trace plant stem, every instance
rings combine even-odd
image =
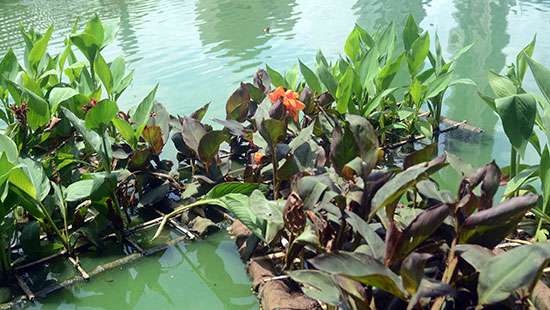
[[[62,233],[56,225],[43,203],[39,201],[37,201],[39,207],[44,214],[46,218],[46,219],[50,224],[54,230],[55,232],[61,240],[65,248],[69,254],[70,255],[72,255],[72,249],[69,244],[68,242],[68,238]]]
[[[517,152],[513,146],[512,146],[511,150],[510,167],[510,179],[516,176],[517,172]]]
[[[198,201],[197,201],[188,205],[177,208],[173,211],[165,215],[158,228],[157,231],[152,239],[154,240],[159,236],[167,222],[170,218],[176,215],[184,212],[198,206],[207,205],[216,205],[225,209],[227,209],[226,205],[222,201],[218,199],[203,199]]]
[[[279,192],[278,194],[279,189],[279,185],[277,177],[278,169],[278,162],[277,158],[276,151],[275,147],[271,146],[272,157],[273,173],[273,184],[274,190],[273,188],[274,194],[274,200],[277,200],[278,198]]]
[[[458,262],[458,258],[456,256],[456,248],[458,236],[458,232],[456,232],[451,244],[448,257],[447,256],[446,268],[443,274],[441,281],[446,284],[450,284],[451,281]],[[437,310],[441,309],[445,300],[445,296],[441,296],[436,299],[431,308],[431,310]],[[454,224],[458,224],[456,220]]]

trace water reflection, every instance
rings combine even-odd
[[[154,10],[159,1],[130,0],[106,1],[102,0],[84,1],[71,1],[65,0],[49,1],[45,0],[25,1],[0,0],[0,53],[4,54],[9,47],[19,51],[23,46],[23,41],[19,31],[20,22],[26,27],[34,27],[41,30],[45,29],[50,25],[54,25],[55,31],[50,48],[60,48],[64,37],[69,32],[75,20],[81,16],[81,24],[93,14],[97,14],[104,20],[112,19],[120,20],[120,31],[118,41],[125,56],[130,56],[138,50],[138,41],[135,28],[142,23],[141,19],[149,10]]]
[[[381,26],[392,22],[397,26],[396,29],[401,29],[408,15],[413,15],[413,16],[417,22],[423,20],[426,15],[426,12],[424,6],[429,4],[431,0],[427,1],[421,0],[410,0],[406,1],[400,0],[389,0],[385,1],[373,0],[358,0],[352,8],[356,10],[357,23],[367,29],[377,29]]]
[[[467,44],[473,43],[471,50],[460,59],[456,71],[459,76],[472,78],[478,85],[478,89],[485,93],[491,93],[487,81],[488,70],[499,72],[504,68],[506,61],[506,56],[503,51],[510,41],[510,37],[507,31],[508,25],[507,16],[515,1],[507,0],[503,1],[481,0],[457,0],[453,2],[456,10],[453,16],[457,25],[450,31],[448,46],[450,51],[455,52]],[[448,107],[447,114],[449,118],[457,120],[467,119],[471,124],[483,128],[488,136],[493,136],[499,118],[494,113],[480,98],[477,93],[477,89],[470,86],[460,86],[453,90],[446,102]],[[483,165],[492,159],[492,150],[495,143],[494,139],[486,139],[481,141],[477,140],[472,142],[483,143],[483,147],[469,147],[466,153],[463,142],[450,140],[446,148],[451,152],[458,153],[466,160],[475,165]],[[462,141],[466,137],[459,136]]]
[[[261,64],[256,57],[263,51],[269,50],[270,46],[266,44],[273,36],[280,34],[285,39],[291,40],[294,36],[293,28],[297,20],[294,9],[297,3],[293,0],[284,0],[272,1],[268,0],[252,1],[243,0],[239,1],[227,0],[223,1],[217,0],[198,0],[196,5],[197,23],[200,40],[209,52],[229,59],[228,66],[237,66],[249,63],[235,71],[241,72],[246,68],[252,68]]]

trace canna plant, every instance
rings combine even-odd
[[[550,157],[549,153],[550,137],[550,105],[548,88],[550,84],[550,71],[531,57],[534,51],[536,39],[535,38],[517,55],[515,63],[509,66],[504,76],[493,72],[489,74],[490,85],[496,97],[481,95],[488,104],[501,118],[505,133],[510,142],[511,148],[510,166],[507,170],[509,181],[504,196],[509,197],[515,196],[519,193],[531,192],[539,193],[541,197],[538,206],[534,211],[539,218],[534,235],[537,240],[548,240],[548,231],[542,224],[549,224],[548,209],[550,202]],[[522,84],[526,73],[529,68],[540,90],[540,95],[531,93],[525,90]],[[528,145],[532,147],[539,158],[538,164],[529,165],[522,162]],[[537,181],[540,185],[540,191],[536,187]]]
[[[470,79],[456,79],[454,72],[456,60],[470,49],[467,45],[448,61],[444,59],[438,36],[435,36],[435,51],[430,50],[430,34],[422,31],[410,15],[401,34],[401,42],[398,42],[396,29],[392,24],[372,34],[357,25],[347,38],[344,48],[345,55],[332,64],[319,52],[316,58],[316,71],[299,61],[299,68],[304,81],[299,83],[297,69],[290,70],[284,76],[267,65],[267,71],[275,86],[302,91],[305,107],[305,112],[308,117],[316,113],[329,111],[337,116],[349,113],[367,117],[379,132],[383,144],[394,142],[408,136],[422,134],[428,138],[432,138],[434,131],[438,131],[442,118],[441,114],[444,96],[448,88],[458,84],[474,84]],[[309,104],[310,100],[322,103],[316,106]],[[420,112],[429,112],[428,117]]]
[[[133,72],[127,70],[124,60],[120,57],[108,63],[103,57],[102,51],[113,39],[116,33],[116,25],[102,22],[97,16],[87,22],[82,32],[75,26],[64,42],[65,47],[60,54],[51,55],[47,47],[53,31],[51,27],[45,33],[21,29],[26,44],[22,64],[11,49],[0,62],[0,118],[6,124],[0,135],[0,193],[0,225],[2,232],[0,263],[2,277],[8,277],[13,266],[23,262],[43,257],[62,250],[70,256],[75,255],[74,249],[84,239],[100,247],[99,238],[112,231],[120,234],[131,225],[131,220],[136,211],[161,201],[171,192],[179,190],[180,185],[170,173],[172,162],[159,158],[172,129],[170,122],[171,117],[161,104],[155,101],[156,87],[128,114],[119,110],[117,101],[132,81]]]

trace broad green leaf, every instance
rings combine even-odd
[[[54,27],[50,26],[44,35],[38,40],[34,44],[28,56],[28,61],[32,68],[36,70],[36,69],[46,52],[49,41],[53,32],[53,28]]]
[[[532,72],[536,82],[540,90],[543,94],[545,96],[546,100],[550,102],[550,70],[531,58],[527,56],[527,61]]]
[[[7,81],[10,89],[10,93],[18,103],[25,101],[28,106],[28,112],[27,117],[29,126],[34,130],[48,123],[50,119],[50,110],[48,102],[30,90],[15,83],[11,81]]]
[[[73,183],[69,185],[65,191],[66,197],[66,201],[70,202],[75,201],[82,200],[82,199],[90,197],[93,191],[94,187],[94,179],[87,179],[85,180],[81,180]]]
[[[359,68],[358,75],[363,87],[369,91],[369,93],[374,93],[374,85],[373,80],[378,74],[380,70],[379,59],[379,52],[375,49],[371,49],[362,60],[360,64],[359,63]]]
[[[406,22],[405,26],[403,30],[403,39],[405,50],[409,50],[412,46],[413,43],[419,36],[420,31],[417,24],[412,15],[409,15]]]
[[[9,161],[9,162],[14,163],[15,163],[19,156],[19,152],[17,146],[13,140],[9,137],[5,135],[0,133],[0,153],[4,153]]]
[[[331,305],[338,306],[341,304],[340,290],[337,283],[335,282],[330,274],[316,270],[296,270],[288,273],[291,278],[295,281],[302,284],[302,289],[305,294],[311,298],[318,300]]]
[[[300,70],[307,84],[316,94],[320,94],[322,91],[321,85],[319,79],[312,70],[300,61],[299,60]]]
[[[199,158],[203,161],[207,162],[211,162],[217,155],[219,150],[220,145],[227,139],[227,134],[222,130],[213,130],[207,132],[201,139],[198,146],[198,152]]]
[[[353,212],[346,210],[346,213],[348,217],[346,220],[356,232],[360,234],[365,240],[371,252],[374,256],[374,258],[383,262],[386,245],[380,236],[376,234],[375,230],[366,223],[363,219]]]
[[[107,99],[99,102],[86,113],[85,120],[85,124],[87,128],[92,129],[101,129],[106,127],[113,119],[119,110],[116,102]]]
[[[336,95],[336,109],[339,113],[343,113],[347,112],[350,101],[352,97],[355,74],[353,68],[349,66],[339,81],[337,90]]]
[[[286,83],[286,81],[282,75],[278,72],[272,68],[268,65],[266,65],[266,69],[273,85],[276,87],[283,87],[288,88],[288,86]]]
[[[75,89],[68,87],[56,87],[51,90],[49,97],[49,101],[51,108],[51,112],[52,114],[56,112],[59,105],[61,103],[79,94]]]
[[[345,54],[353,61],[357,60],[361,52],[362,40],[362,30],[359,25],[355,25],[354,29],[352,31],[348,36],[345,43],[344,50]]]
[[[237,193],[246,195],[250,195],[254,190],[259,189],[260,185],[259,183],[253,183],[231,182],[227,182],[218,184],[211,189],[204,197],[210,199],[215,198],[219,198],[232,193]]]
[[[69,110],[64,107],[60,107],[63,113],[71,123],[78,132],[80,134],[81,134],[85,141],[91,146],[93,150],[100,154],[104,154],[101,147],[102,141],[100,136],[94,131],[87,128],[86,127],[83,120],[80,119]]]
[[[488,81],[491,88],[497,97],[498,98],[506,97],[515,95],[518,91],[516,87],[513,82],[508,78],[504,76],[498,74],[492,71],[490,71],[488,75]]]
[[[361,116],[348,114],[345,119],[349,122],[349,128],[352,135],[354,139],[358,149],[358,154],[361,158],[367,165],[369,167],[369,171],[376,165],[377,159],[377,152],[379,144],[378,139],[376,132],[374,128],[367,119]]]
[[[503,254],[491,258],[483,266],[480,271],[477,291],[479,298],[478,304],[483,305],[493,304],[504,300],[510,296],[516,289],[523,288],[533,289],[535,283],[540,278],[542,269],[547,265],[550,259],[550,242],[540,242],[530,245],[526,245],[515,248]]]
[[[497,111],[502,121],[505,132],[510,142],[518,151],[522,149],[523,146],[527,144],[532,133],[536,115],[537,113],[537,105],[536,100],[531,94],[521,94],[502,98],[499,98],[495,100]]]
[[[453,77],[453,73],[452,72],[448,72],[436,77],[436,79],[435,79],[428,84],[428,88],[426,98],[429,99],[439,95],[443,92],[449,87]]]
[[[430,162],[419,164],[411,167],[406,170],[401,172],[387,182],[377,191],[372,200],[372,209],[369,217],[372,218],[379,209],[395,204],[407,190],[418,182],[429,177],[431,175],[446,165],[445,156],[441,156]]]
[[[395,76],[400,69],[402,60],[404,59],[406,54],[402,52],[397,58],[392,61],[387,61],[380,71],[376,79],[377,87],[379,90],[387,90],[390,86]]]
[[[324,84],[330,94],[335,97],[337,93],[338,83],[337,81],[326,65],[322,64],[317,69],[320,81]]]
[[[150,117],[150,113],[153,107],[155,98],[156,92],[158,88],[158,83],[140,103],[137,107],[135,111],[131,114],[131,118],[135,124],[136,132],[136,136],[141,136],[141,132],[142,132]]]
[[[15,80],[20,68],[15,54],[11,48],[6,52],[3,58],[0,62],[0,89],[6,87],[6,83],[5,80]]]
[[[259,131],[262,136],[268,143],[271,147],[275,147],[275,145],[281,142],[285,138],[286,134],[286,123],[283,121],[275,119],[266,119],[262,121]]]
[[[407,54],[409,69],[411,76],[415,76],[422,69],[425,60],[429,53],[430,41],[429,35],[427,32],[421,36],[416,39],[411,46],[410,50]]]
[[[295,65],[285,72],[285,78],[287,87],[285,88],[291,89],[295,89],[299,86],[297,85],[298,79],[298,65]]]
[[[344,276],[360,282],[365,285],[370,285],[385,291],[401,299],[405,299],[406,294],[399,277],[379,261],[370,256],[358,253],[353,253],[342,251],[331,254],[322,254],[308,261],[319,270],[332,274]]]
[[[137,146],[137,138],[135,135],[134,129],[132,127],[126,120],[121,119],[117,117],[113,117],[112,121],[114,125],[124,140],[127,142],[134,148]]]
[[[528,64],[527,65],[528,58],[532,57],[535,48],[536,40],[536,35],[535,35],[530,43],[517,55],[516,60],[517,77],[520,82],[522,82],[524,78]]]
[[[95,72],[102,82],[107,92],[107,94],[111,95],[112,94],[113,84],[113,77],[109,66],[101,54],[98,54],[96,58],[95,57],[94,68]]]
[[[223,204],[222,206],[235,215],[236,218],[240,221],[257,236],[260,238],[263,238],[263,232],[258,219],[250,205],[249,197],[239,193],[231,193],[219,198],[219,199]]]
[[[358,157],[359,153],[359,148],[356,142],[352,133],[347,126],[342,128],[338,126],[333,130],[332,139],[330,147],[330,159],[333,166],[337,173],[341,174],[346,164]]]
[[[251,99],[249,89],[247,86],[247,84],[241,83],[240,87],[231,94],[227,101],[226,106],[226,120],[235,120],[239,122],[245,121],[249,111],[249,107]]]

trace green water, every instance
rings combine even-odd
[[[209,117],[223,117],[225,100],[240,81],[249,79],[260,65],[267,63],[280,70],[296,63],[298,58],[310,64],[319,48],[328,56],[333,58],[340,53],[346,36],[356,23],[371,29],[391,21],[401,24],[408,14],[413,14],[425,29],[439,34],[444,52],[450,55],[471,42],[475,45],[458,63],[457,70],[460,75],[474,79],[482,92],[488,92],[486,78],[488,70],[500,71],[513,60],[517,52],[538,32],[537,45],[534,57],[550,67],[550,0],[324,0],[23,0],[0,0],[0,51],[3,55],[9,46],[19,51],[23,46],[17,30],[20,21],[43,29],[53,22],[57,30],[54,47],[59,49],[63,38],[76,16],[97,13],[103,18],[120,20],[120,33],[113,47],[106,51],[108,56],[123,54],[135,70],[135,82],[123,99],[123,107],[130,107],[158,82],[161,86],[157,96],[173,114],[187,114],[206,102],[212,102]],[[56,295],[38,306],[57,308],[132,308],[186,309],[257,308],[249,292],[245,274],[230,241],[219,235],[215,240],[186,247],[174,247],[159,257],[148,258],[123,271],[111,272],[87,285]],[[477,96],[477,88],[459,87],[448,94],[445,115],[456,120],[465,120],[484,129],[486,133],[483,137],[465,142],[463,137],[446,137],[441,148],[460,156],[474,165],[482,165],[494,158],[500,163],[505,163],[508,157],[508,144],[498,119]],[[526,83],[530,89],[534,89],[533,79],[528,75]],[[528,151],[527,158],[532,159],[532,152]]]
[[[154,256],[143,258],[127,266],[101,274],[86,283],[78,285],[28,306],[28,309],[174,309],[258,309],[256,298],[251,293],[250,284],[239,257],[233,241],[227,238],[224,232],[211,235],[208,239],[188,244],[182,243]],[[114,260],[122,255],[120,251],[110,250],[96,258],[94,254],[82,258],[84,267]],[[58,264],[55,275],[61,277],[73,272],[69,266]]]

